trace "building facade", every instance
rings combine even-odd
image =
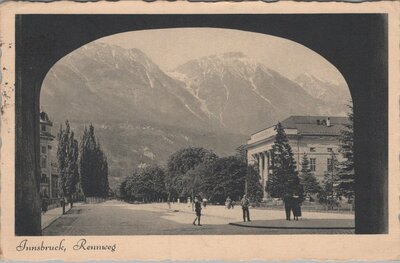
[[[55,136],[52,133],[53,124],[46,113],[43,110],[40,114],[40,166],[41,170],[40,193],[41,196],[45,196],[51,199],[54,198],[58,198],[59,194],[58,179],[58,172],[57,163],[55,159],[55,152],[52,152],[57,148],[54,146],[55,140],[54,141]]]
[[[340,133],[344,126],[348,121],[347,117],[308,116],[307,116],[292,116],[280,122],[284,129],[293,152],[297,168],[299,171],[303,154],[306,153],[310,162],[310,169],[320,182],[323,178],[324,174],[330,169],[331,158],[332,152],[336,154],[337,159],[341,161],[341,156],[338,152],[339,148],[339,139]],[[252,134],[246,145],[248,164],[258,164],[261,181],[264,191],[264,200],[269,196],[265,189],[269,174],[272,174],[270,153],[274,142],[276,133],[275,126],[272,126]]]

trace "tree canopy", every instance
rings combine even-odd
[[[319,201],[319,202],[328,206],[328,208],[333,209],[333,207],[337,205],[340,198],[340,194],[336,191],[339,181],[338,168],[338,161],[335,153],[333,151],[330,158],[331,162],[330,167],[326,173],[324,174],[324,178],[322,184],[321,190],[318,195]]]
[[[81,142],[80,149],[80,177],[82,189],[86,197],[107,197],[109,192],[108,173],[108,164],[106,156],[102,150],[99,142],[94,133],[94,128],[92,124],[90,124],[88,129],[85,127]]]
[[[171,195],[180,196],[185,196],[185,188],[184,183],[188,181],[184,179],[185,174],[190,170],[195,169],[197,165],[203,164],[207,166],[218,158],[216,154],[209,150],[199,147],[188,147],[180,150],[172,154],[169,158],[167,164],[167,189]]]
[[[162,200],[166,199],[167,194],[165,186],[165,173],[163,169],[157,165],[152,165],[140,168],[134,172],[121,183],[119,193],[121,198],[127,199],[132,201],[136,200],[139,201],[150,202]]]
[[[249,165],[247,168],[247,196],[251,202],[260,202],[262,199],[264,190],[262,185],[260,181],[261,179],[260,174],[259,176],[258,166],[254,165]]]
[[[302,159],[300,175],[300,181],[303,186],[304,192],[305,195],[310,197],[315,194],[319,193],[320,189],[320,186],[318,181],[314,174],[312,172],[310,168],[310,163],[308,157],[306,153],[304,153]]]
[[[294,159],[292,150],[285,132],[283,126],[279,122],[275,127],[276,134],[274,143],[272,147],[271,155],[272,165],[272,173],[269,177],[267,183],[267,191],[271,197],[280,198],[287,194],[291,195],[295,193],[299,195],[303,193],[302,187],[296,170],[296,163]]]
[[[239,199],[244,193],[245,182],[247,171],[246,164],[241,161],[241,160],[234,156],[225,157],[219,158],[210,165],[204,179],[204,191],[212,202],[216,202],[223,203],[228,196],[232,199]]]
[[[354,165],[354,143],[353,120],[353,107],[348,105],[350,111],[348,115],[348,122],[344,126],[346,127],[341,131],[340,140],[340,146],[339,151],[342,155],[344,159],[338,165],[339,180],[337,190],[339,194],[349,199],[354,199],[354,182],[355,178]]]

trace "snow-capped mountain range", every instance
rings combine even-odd
[[[92,42],[71,53],[55,64],[46,77],[42,87],[41,104],[56,124],[68,119],[79,133],[85,123],[92,122],[109,157],[112,174],[123,176],[132,169],[144,163],[164,163],[171,152],[185,146],[192,145],[210,147],[220,154],[233,153],[236,147],[244,143],[251,133],[275,123],[291,115],[313,114],[344,115],[346,111],[344,105],[349,101],[350,96],[346,85],[329,83],[308,75],[301,75],[294,81],[256,61],[249,59],[242,53],[236,52],[210,56],[186,62],[170,72],[165,72],[139,49],[127,49],[102,43]]]

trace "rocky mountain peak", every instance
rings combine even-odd
[[[95,123],[99,130],[105,150],[112,158],[110,162],[112,173],[119,174],[121,169],[126,171],[141,163],[165,162],[171,151],[190,145],[197,145],[212,149],[218,153],[231,154],[237,146],[244,143],[249,134],[292,115],[335,115],[340,107],[338,105],[350,96],[332,97],[336,94],[326,93],[332,103],[324,103],[321,99],[314,96],[307,87],[311,81],[295,82],[251,59],[241,52],[232,52],[214,55],[191,60],[183,64],[171,73],[167,74],[144,53],[138,49],[126,49],[96,41],[79,48],[56,63],[44,80],[41,95],[41,102],[55,123],[60,123],[68,119],[72,123],[82,126],[89,121]],[[335,90],[335,87],[323,84],[321,90]]]

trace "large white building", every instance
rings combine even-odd
[[[310,161],[310,167],[317,179],[322,180],[324,174],[329,168],[331,160],[331,153],[334,152],[340,161],[342,155],[338,154],[339,144],[339,138],[340,132],[344,127],[343,125],[348,122],[348,117],[308,116],[291,116],[281,122],[287,136],[294,155],[297,167],[299,170],[303,154],[306,153]],[[265,190],[266,183],[269,175],[272,172],[270,168],[271,164],[270,155],[275,138],[276,133],[275,126],[272,126],[252,134],[246,145],[247,153],[247,157],[249,164],[258,164],[262,184],[264,191],[264,199],[268,196]]]

